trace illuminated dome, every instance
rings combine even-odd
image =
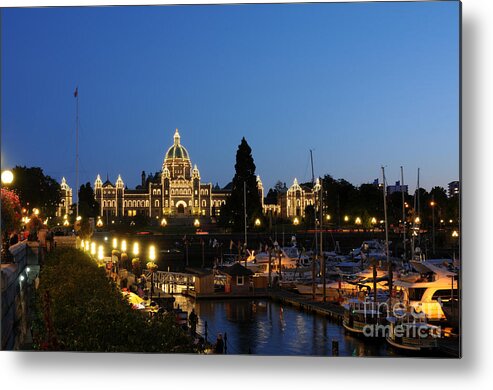
[[[174,137],[174,143],[168,150],[165,156],[165,161],[169,159],[179,159],[190,160],[188,152],[180,143],[180,136],[178,130],[179,129],[176,129]]]

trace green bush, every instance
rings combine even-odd
[[[99,268],[94,260],[86,253],[70,248],[59,248],[47,256],[45,265],[41,271],[39,288],[37,294],[37,302],[40,349],[55,350],[109,352],[158,352],[165,353],[176,352],[185,353],[194,352],[192,341],[175,323],[172,315],[164,315],[152,318],[131,308],[114,283],[106,277],[104,268]],[[48,341],[48,330],[51,321],[52,337]],[[49,310],[47,310],[46,299],[46,292],[49,292]]]

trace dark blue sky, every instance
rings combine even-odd
[[[244,135],[252,148],[257,170],[268,189],[279,179],[290,184],[296,176],[300,182],[311,180],[309,149],[314,149],[315,175],[330,174],[358,185],[379,177],[384,164],[389,183],[399,179],[401,164],[405,169],[405,180],[414,190],[417,167],[421,167],[421,186],[430,189],[434,184],[443,186],[459,177],[459,4],[455,2],[421,2],[413,3],[370,3],[80,8],[2,9],[2,168],[16,165],[39,166],[59,181],[63,175],[75,187],[75,86],[80,86],[80,182],[94,181],[97,172],[114,180],[119,173],[130,188],[139,183],[141,170],[160,171],[166,149],[172,144],[174,129],[179,128],[183,143],[200,170],[203,181],[226,185],[234,174],[235,150]]]

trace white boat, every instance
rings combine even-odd
[[[387,321],[389,325],[389,332],[386,339],[389,344],[398,349],[417,352],[425,350],[433,350],[438,348],[438,340],[440,337],[440,327],[428,324],[425,316],[409,312],[404,313],[402,312],[392,316],[387,317]]]
[[[386,313],[382,313],[379,309],[378,303],[375,305],[373,301],[366,299],[363,300],[359,299],[350,299],[343,305],[344,309],[343,326],[346,330],[352,333],[363,335],[367,337],[383,337],[385,336],[377,325],[383,324],[383,320],[385,319]]]
[[[362,245],[358,248],[352,250],[351,254],[354,259],[358,259],[365,260],[372,258],[378,260],[384,260],[388,257],[386,255],[385,244],[378,240],[375,239],[363,241]]]
[[[402,279],[394,281],[394,285],[397,291],[397,295],[404,304],[413,307],[416,312],[423,312],[430,322],[447,320],[438,298],[445,301],[458,297],[458,292],[456,286],[456,282],[452,287],[452,282],[457,276],[457,274],[432,264],[425,261],[420,262],[414,261],[410,261],[411,265],[421,276],[418,280],[412,281],[402,280]]]

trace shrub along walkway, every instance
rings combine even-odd
[[[87,254],[73,248],[60,248],[47,255],[45,264],[40,273],[40,282],[36,301],[37,313],[34,329],[35,349],[52,350],[110,352],[154,352],[169,353],[173,352],[188,353],[195,353],[192,339],[175,324],[173,316],[164,314],[149,317],[131,308],[113,281],[107,277],[104,268],[98,267],[97,262]]]

